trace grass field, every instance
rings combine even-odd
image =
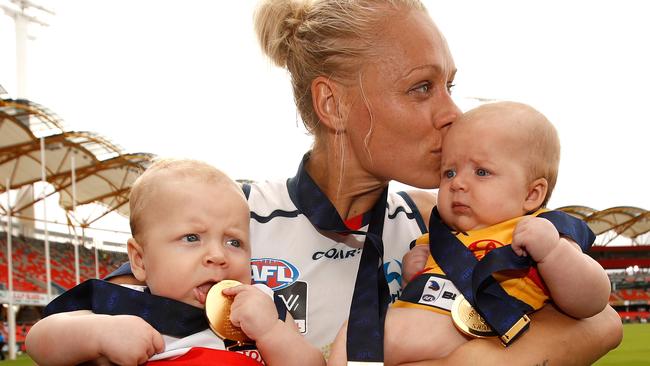
[[[620,365],[631,366],[650,365],[650,324],[624,324],[624,332],[623,341],[619,347],[609,353],[594,365],[601,366]]]
[[[643,366],[650,365],[650,324],[624,324],[624,336],[622,344],[616,349],[612,351],[593,365],[600,366]],[[2,366],[30,366],[35,364],[25,355],[21,355],[15,361],[6,361],[2,362]]]
[[[1,362],[3,366],[5,365],[18,366],[28,366],[35,365],[27,355],[19,355],[16,360],[10,361],[0,361]]]

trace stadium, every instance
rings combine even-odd
[[[91,132],[66,131],[60,119],[46,108],[28,100],[9,99],[6,95],[0,101],[0,159],[2,230],[0,234],[0,297],[3,303],[3,326],[1,330],[6,339],[15,341],[15,350],[10,348],[9,352],[24,352],[24,339],[31,326],[40,319],[43,307],[55,296],[89,278],[101,278],[127,260],[123,245],[118,242],[99,239],[103,233],[93,228],[93,223],[108,215],[128,216],[128,193],[133,182],[147,167],[155,156],[148,154],[123,154],[115,144]],[[616,309],[624,323],[647,324],[650,318],[650,212],[637,207],[616,207],[601,211],[582,206],[566,206],[559,209],[586,221],[598,237],[589,254],[608,270],[612,286],[609,304]],[[33,212],[49,209],[43,202],[47,199],[56,203],[65,213],[65,223],[37,219]],[[93,215],[80,217],[77,213],[84,206],[93,206]],[[123,237],[129,233],[113,231],[109,237]]]
[[[25,98],[18,79],[17,97],[0,88],[0,297],[2,304],[0,331],[6,344],[2,349],[9,359],[17,359],[15,365],[32,364],[25,354],[24,340],[32,325],[41,318],[44,306],[57,295],[88,279],[102,278],[127,260],[124,243],[128,237],[128,200],[130,189],[135,180],[151,163],[156,156],[148,152],[132,153],[120,147],[119,143],[92,131],[69,130],[56,113],[44,106]],[[557,208],[585,221],[598,237],[589,254],[607,270],[611,283],[609,303],[618,313],[624,326],[624,339],[622,344],[599,361],[596,365],[650,365],[650,284],[650,214],[643,207],[619,206],[601,210],[578,205]],[[31,1],[8,0],[0,8],[11,17],[17,3],[27,6]],[[17,64],[26,61],[17,55]],[[192,105],[202,104],[198,98]],[[34,17],[28,21],[39,23]]]

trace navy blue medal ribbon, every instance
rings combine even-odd
[[[508,294],[491,275],[496,272],[506,270],[522,270],[530,268],[535,263],[528,257],[521,257],[516,254],[509,245],[494,249],[484,256],[482,260],[478,261],[470,250],[452,233],[450,228],[442,222],[436,207],[433,208],[429,224],[429,243],[432,256],[448,277],[456,286],[466,299],[483,318],[500,336],[505,345],[510,344],[529,327],[527,323],[510,338],[504,338],[508,333],[525,315],[533,310],[528,304]],[[584,253],[588,250],[596,237],[583,221],[558,211],[550,211],[537,215],[551,221],[561,235],[569,237],[576,241]]]
[[[171,299],[132,289],[105,281],[92,279],[84,282],[67,291],[50,302],[46,307],[44,312],[45,316],[57,313],[79,310],[90,310],[95,314],[118,315],[132,315],[140,317],[161,333],[180,338],[196,333],[208,328],[208,322],[204,310],[182,302]]]
[[[388,191],[385,189],[370,212],[368,232],[348,229],[338,213],[327,197],[318,187],[303,167],[310,156],[306,153],[295,177],[288,180],[288,191],[293,202],[315,227],[319,230],[341,234],[366,235],[357,275],[349,316],[347,335],[347,356],[349,361],[374,362],[383,362],[383,346],[384,324],[387,309],[390,302],[390,294],[383,267],[383,246],[382,237]]]
[[[132,315],[140,317],[154,327],[160,333],[179,338],[185,337],[209,328],[205,310],[176,300],[151,294],[148,290],[139,291],[98,279],[90,279],[70,289],[50,302],[44,310],[44,316],[65,312],[80,310],[89,310],[96,314],[117,315]],[[274,296],[274,301],[280,319],[284,321],[286,317],[286,308],[280,297]]]

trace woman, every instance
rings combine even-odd
[[[364,328],[377,316],[383,320],[383,312],[364,317],[362,309],[370,309],[368,302],[358,302],[360,288],[371,288],[363,278],[373,270],[361,273],[364,260],[372,265],[377,258],[367,257],[383,239],[383,262],[379,276],[386,276],[389,288],[380,284],[374,288],[380,293],[378,307],[383,307],[381,291],[388,291],[393,298],[398,295],[399,281],[395,281],[401,259],[411,241],[423,232],[436,197],[420,190],[407,194],[387,193],[388,182],[394,180],[420,188],[436,188],[440,178],[440,146],[446,130],[461,113],[450,97],[456,70],[445,40],[419,1],[321,1],[263,0],[254,19],[262,48],[276,65],[287,68],[291,76],[295,101],[305,126],[314,136],[313,148],[303,159],[296,176],[285,182],[261,183],[245,187],[251,208],[251,237],[253,244],[254,279],[265,282],[275,289],[285,301],[305,336],[327,353],[339,327],[347,318]],[[527,364],[560,363],[590,363],[618,344],[622,336],[620,321],[611,308],[591,319],[580,321],[573,320],[548,307],[534,316],[530,333],[506,352],[493,340],[473,340],[440,362],[476,364],[511,362],[513,356]],[[355,345],[365,349],[363,342],[351,344],[348,332],[348,358]],[[380,351],[365,361],[382,357]]]
[[[379,329],[387,301],[399,295],[400,263],[410,242],[425,232],[429,214],[436,201],[435,196],[423,191],[414,191],[407,194],[387,193],[388,181],[395,180],[420,188],[436,188],[440,178],[440,146],[447,129],[461,113],[450,97],[456,68],[446,43],[419,0],[324,0],[315,2],[287,0],[263,0],[256,15],[256,28],[262,48],[278,66],[287,68],[291,76],[296,104],[306,128],[315,136],[312,149],[303,159],[296,176],[286,181],[262,183],[244,186],[251,208],[251,233],[254,280],[272,287],[290,310],[302,333],[327,355],[331,344],[344,321],[349,318],[370,342],[365,344],[356,334],[348,335],[348,350],[376,360],[383,356],[376,348],[384,329]],[[611,308],[591,319],[576,321],[547,307],[534,315],[531,331],[506,351],[494,340],[472,340],[435,364],[491,364],[512,362],[513,356],[523,364],[588,364],[617,345],[622,337],[620,319]],[[377,269],[378,261],[383,255],[383,264]],[[362,290],[375,291],[365,297]]]

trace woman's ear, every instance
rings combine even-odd
[[[539,209],[542,205],[546,197],[548,190],[548,181],[544,178],[539,178],[530,183],[527,196],[524,202],[524,208],[525,212],[530,212]]]
[[[311,85],[312,101],[316,115],[319,118],[319,122],[333,132],[344,132],[344,127],[342,121],[338,103],[340,97],[338,94],[337,83],[323,76],[318,76],[312,81]]]
[[[137,279],[143,283],[146,279],[146,272],[143,260],[143,249],[141,245],[137,242],[135,238],[129,238],[127,242],[127,251],[132,272]]]

